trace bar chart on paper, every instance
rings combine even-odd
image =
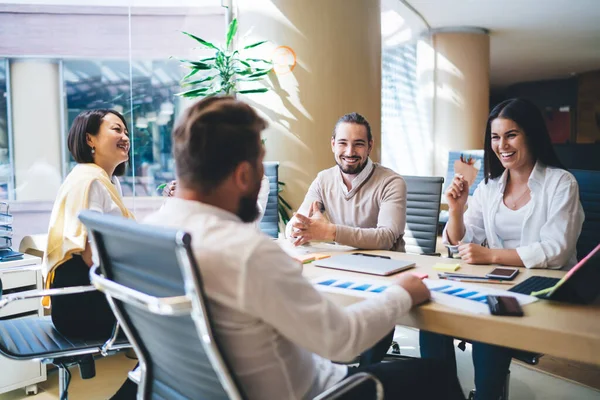
[[[450,307],[477,314],[489,314],[486,297],[490,295],[498,295],[515,297],[522,306],[537,301],[535,297],[515,293],[462,282],[451,282],[444,280],[436,280],[424,279],[423,281],[431,292],[431,300]],[[366,298],[376,296],[386,291],[390,286],[390,281],[376,280],[355,279],[337,276],[322,276],[312,280],[317,289],[324,292],[338,293]]]

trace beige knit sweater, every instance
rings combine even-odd
[[[319,201],[323,203],[326,215],[332,223],[336,224],[336,236],[335,241],[340,244],[352,246],[363,249],[376,249],[400,251],[404,252],[404,242],[403,237],[406,221],[406,186],[402,177],[393,171],[378,164],[374,163],[373,171],[361,182],[356,182],[346,195],[344,185],[339,167],[335,166],[319,173],[311,185],[303,202],[297,212],[307,216],[313,201]],[[291,231],[291,221],[286,228],[286,234],[289,238]]]

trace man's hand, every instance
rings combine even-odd
[[[176,182],[177,181],[173,180],[164,187],[162,195],[165,197],[170,197],[174,196],[176,188]]]
[[[415,306],[425,302],[430,299],[430,292],[421,279],[410,273],[406,273],[401,275],[398,279],[396,283],[400,286],[404,288],[411,296],[413,306]]]
[[[315,201],[311,206],[308,217],[298,213],[295,214],[292,220],[291,240],[295,246],[299,246],[312,240],[335,241],[335,225],[329,222],[321,212],[321,202]]]
[[[458,253],[462,260],[470,264],[489,264],[493,263],[493,250],[490,249],[477,244],[468,243],[466,244],[460,244],[458,248]]]

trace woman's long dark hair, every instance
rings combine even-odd
[[[505,169],[496,155],[491,146],[491,124],[494,119],[499,118],[509,119],[515,122],[521,129],[525,135],[528,148],[535,162],[539,161],[548,166],[566,169],[559,160],[553,148],[548,130],[542,114],[534,104],[527,100],[520,98],[514,98],[502,102],[493,108],[488,118],[487,122],[484,145],[484,172],[485,184],[490,179],[494,179],[502,175]]]

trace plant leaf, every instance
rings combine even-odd
[[[247,62],[243,60],[239,59],[236,58],[234,61],[240,62],[240,63],[249,68],[251,68],[251,65]]]
[[[196,68],[200,70],[208,70],[213,68],[213,65],[211,64],[206,63],[198,61],[188,60],[184,60],[180,59],[178,60],[182,63],[190,64],[189,68]]]
[[[210,89],[210,87],[203,87],[205,88],[194,89],[176,94],[176,96],[179,96],[187,98],[193,98],[201,96],[204,96]]]
[[[237,32],[238,23],[236,18],[234,18],[231,22],[228,28],[228,30],[226,38],[226,48],[228,49],[234,37]]]
[[[265,40],[264,41],[261,41],[245,46],[244,49],[248,49],[256,47],[261,45],[269,41]]]
[[[263,59],[251,58],[246,58],[245,60],[248,62],[260,62],[268,64],[272,64],[272,61]]]
[[[272,69],[267,69],[265,70],[258,70],[247,77],[248,78],[255,78],[264,76],[268,74],[271,70]]]
[[[280,195],[278,195],[278,199],[281,204],[282,204],[287,208],[291,210],[292,208],[286,200]]]
[[[182,83],[181,87],[186,87],[196,85],[201,83],[210,81],[216,77],[216,75],[212,75],[198,80],[187,82]]]
[[[259,89],[255,89],[243,90],[237,91],[237,93],[242,94],[260,93],[264,93],[268,91],[270,89],[266,88],[257,88]]]
[[[182,33],[192,38],[201,44],[206,48],[210,48],[213,49],[218,50],[218,47],[217,47],[213,44],[190,33],[183,31],[182,32]]]
[[[181,81],[185,81],[187,79],[191,77],[200,71],[201,70],[197,69],[193,68],[192,71],[185,76],[183,77]]]

